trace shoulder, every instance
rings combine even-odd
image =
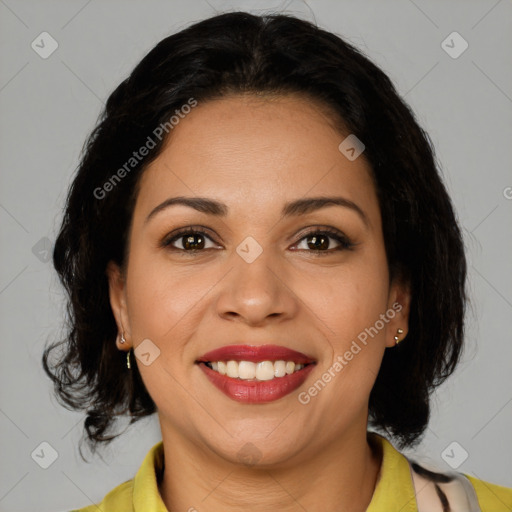
[[[385,495],[400,496],[400,502],[395,509],[403,510],[401,502],[411,506],[411,511],[445,511],[443,510],[470,512],[512,512],[512,488],[502,486],[485,481],[465,473],[452,471],[448,472],[432,465],[422,457],[411,454],[406,455],[401,453],[385,438],[372,433],[369,439],[379,444],[383,450],[383,456],[380,482],[377,486],[375,499],[384,493],[378,493],[384,488],[388,491]]]
[[[512,489],[487,482],[464,473],[433,471],[413,461],[409,460],[412,478],[419,511],[428,510],[442,510],[476,512],[510,512],[512,508]]]
[[[464,474],[471,483],[475,491],[481,508],[483,512],[508,512],[512,510],[512,488],[502,486],[484,481],[467,474]]]
[[[133,483],[133,479],[119,485],[106,494],[102,501],[99,503],[70,511],[73,512],[98,512],[99,509],[102,512],[115,512],[119,511],[128,512],[132,509]]]
[[[134,478],[124,482],[108,492],[100,503],[90,505],[83,508],[73,510],[72,512],[134,512],[143,512],[147,510],[153,510],[156,512],[165,512],[166,509],[158,490],[158,481],[161,475],[164,465],[163,443],[160,441],[151,448],[146,455]]]

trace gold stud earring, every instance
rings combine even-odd
[[[126,364],[128,369],[131,369],[130,359],[130,355],[131,349],[129,349],[127,353],[127,360]]]
[[[396,346],[401,341],[398,335],[400,335],[404,333],[403,329],[399,328],[397,330],[397,335],[394,336],[395,344]]]

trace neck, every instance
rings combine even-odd
[[[381,464],[381,455],[367,442],[366,428],[346,435],[322,449],[315,448],[313,456],[300,454],[282,464],[262,467],[235,464],[205,450],[174,432],[162,430],[164,445],[165,468],[160,487],[161,496],[169,512],[184,511],[233,512],[245,507],[253,512],[260,512],[277,509],[283,512],[293,512],[304,510],[311,512],[320,511],[324,512],[337,511],[364,512],[371,501]]]

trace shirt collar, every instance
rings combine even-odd
[[[133,489],[133,502],[134,512],[168,512],[168,511],[161,497],[158,486],[164,466],[164,459],[163,442],[161,441],[152,447],[145,457],[137,473],[134,478]]]
[[[405,456],[395,449],[393,445],[385,438],[373,432],[368,433],[368,440],[382,455],[382,459],[381,466],[373,496],[366,512],[380,512],[392,510],[402,512],[417,512],[417,506],[409,462]]]
[[[379,512],[393,510],[403,512],[416,512],[417,508],[408,460],[385,438],[371,431],[368,435],[369,442],[382,454],[382,463],[374,493],[366,512]],[[164,466],[164,454],[162,440],[152,447],[145,457],[134,479],[133,488],[133,498],[134,512],[168,512],[162,499],[158,488]]]

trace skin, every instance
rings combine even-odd
[[[320,105],[297,95],[266,97],[238,95],[199,104],[174,128],[163,152],[151,163],[143,175],[130,229],[129,259],[125,276],[112,261],[108,267],[111,303],[120,332],[125,332],[126,344],[116,343],[120,350],[135,348],[148,337],[161,353],[148,367],[132,356],[158,409],[166,462],[160,493],[168,510],[236,511],[246,506],[252,511],[364,511],[372,499],[381,463],[380,456],[367,441],[368,400],[385,350],[392,350],[398,327],[407,335],[410,296],[406,284],[390,281],[376,192],[364,154],[351,162],[337,148],[345,137]],[[264,404],[244,404],[230,399],[212,385],[194,361],[213,348],[239,343],[283,345],[314,357],[318,363],[304,384],[296,391],[276,401]],[[403,309],[305,406],[297,398],[322,376],[360,333],[377,321],[397,301]],[[296,217],[280,218],[283,203],[301,198],[339,195],[357,204],[367,217],[367,225],[353,209],[333,205]],[[222,218],[181,205],[174,205],[145,220],[154,207],[175,196],[208,197],[225,203],[230,212]],[[192,255],[183,250],[186,237],[175,240],[173,249],[160,247],[159,242],[178,228],[200,225],[206,228],[205,248]],[[341,231],[356,245],[336,252],[339,242],[332,238],[320,249],[328,253],[316,257],[309,232],[328,227]],[[236,247],[250,235],[264,251],[250,264],[238,255]],[[253,464],[245,465],[238,458],[245,443],[253,443],[257,454]]]

